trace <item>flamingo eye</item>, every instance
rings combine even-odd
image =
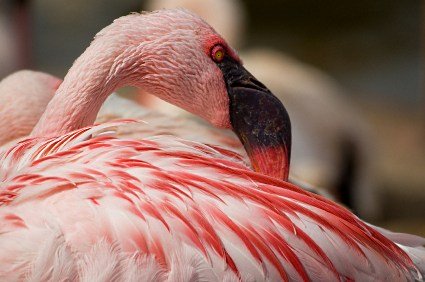
[[[224,47],[220,45],[215,45],[217,46],[214,46],[211,52],[211,56],[214,61],[217,62],[217,63],[222,61],[225,55],[225,51]]]

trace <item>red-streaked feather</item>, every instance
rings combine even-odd
[[[48,244],[72,249],[73,256],[65,260],[78,265],[81,257],[98,258],[93,252],[115,253],[117,261],[138,265],[133,259],[143,257],[142,269],[157,268],[166,273],[173,273],[173,267],[190,265],[206,277],[216,277],[218,281],[231,277],[260,281],[265,280],[318,279],[335,280],[413,280],[421,277],[408,253],[378,231],[363,222],[346,209],[330,201],[302,190],[292,184],[255,173],[245,166],[238,156],[225,150],[171,137],[157,137],[141,140],[116,138],[113,134],[105,135],[101,133],[109,128],[108,123],[76,131],[58,138],[25,140],[0,153],[0,254],[0,279],[6,279],[13,268],[23,260],[30,265],[39,254],[50,251],[54,257],[55,247],[45,247],[46,234],[59,234]],[[13,277],[27,277],[24,270]],[[109,126],[120,127],[120,122],[114,122]],[[415,254],[415,263],[422,258]]]

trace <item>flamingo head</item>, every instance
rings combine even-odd
[[[289,166],[291,135],[289,117],[281,102],[261,83],[256,80],[243,66],[237,54],[214,29],[199,17],[185,10],[173,9],[125,16],[118,19],[98,33],[89,48],[75,61],[45,112],[32,132],[32,136],[45,136],[63,133],[92,124],[102,103],[111,92],[122,86],[131,85],[203,118],[215,126],[233,129],[245,147],[254,169],[264,174],[282,179],[287,179]]]
[[[129,84],[141,89],[203,118],[215,126],[233,129],[243,144],[249,156],[254,169],[264,174],[286,180],[288,175],[291,143],[291,133],[289,116],[281,102],[260,82],[244,68],[237,54],[215,30],[199,17],[183,9],[173,9],[141,14],[133,14],[116,20],[114,24],[100,32],[98,36],[121,35],[120,40],[127,42],[125,49],[121,50],[115,59],[109,72],[120,79],[122,83]],[[115,38],[109,42],[117,42]]]
[[[0,83],[0,144],[28,135],[38,121],[52,97],[62,81],[56,77],[40,72],[26,70],[22,70],[14,73],[3,79]],[[1,105],[6,105],[3,108]]]

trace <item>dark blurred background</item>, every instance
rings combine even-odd
[[[241,48],[265,46],[279,50],[332,76],[342,86],[350,104],[356,107],[359,117],[366,120],[376,143],[375,159],[377,164],[374,170],[377,188],[380,192],[383,212],[376,222],[393,229],[425,235],[425,126],[422,57],[423,14],[425,10],[421,0],[404,1],[386,0],[367,1],[363,0],[350,1],[314,0],[270,0],[266,1],[244,0],[246,8],[246,24],[244,38]],[[44,71],[63,77],[75,58],[82,53],[97,32],[116,18],[134,11],[140,11],[145,5],[145,1],[135,0],[31,0],[0,0],[0,78],[13,71],[22,68],[30,68]]]
[[[421,1],[368,1],[364,0],[356,1],[334,1],[330,0],[318,1],[311,0],[295,1],[277,1],[268,1],[267,6],[257,1],[248,1],[252,20],[249,26],[250,33],[249,42],[273,45],[303,60],[326,70],[354,92],[365,97],[380,99],[392,99],[397,103],[417,105],[421,98],[420,89],[420,49]]]

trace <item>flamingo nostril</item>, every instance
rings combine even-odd
[[[262,91],[268,91],[267,87],[263,84],[254,78],[252,77],[247,77],[249,78],[234,81],[230,86],[234,88],[244,88]]]

